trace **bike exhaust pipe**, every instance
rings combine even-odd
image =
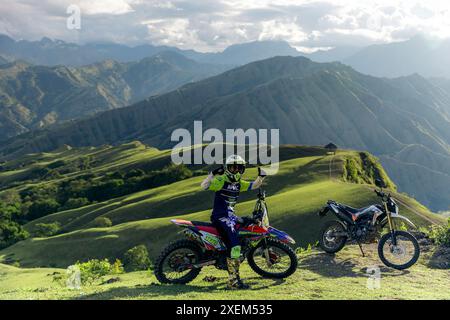
[[[202,263],[192,265],[193,268],[201,268],[206,266],[213,265],[216,263],[216,260],[209,260],[211,261],[207,261]]]

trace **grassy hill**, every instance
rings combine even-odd
[[[170,241],[177,237],[178,228],[168,221],[174,217],[192,220],[209,220],[213,194],[199,189],[208,167],[190,167],[194,174],[190,178],[81,207],[52,214],[30,222],[24,227],[32,233],[38,223],[58,222],[61,226],[61,234],[45,238],[32,238],[16,243],[0,252],[0,261],[12,263],[16,261],[25,267],[65,267],[78,261],[94,258],[121,258],[125,251],[136,245],[145,244],[153,257]],[[324,222],[316,214],[329,198],[357,207],[366,206],[378,201],[372,190],[374,177],[381,177],[391,186],[395,195],[402,201],[401,212],[412,219],[419,227],[443,221],[439,216],[433,214],[413,199],[394,191],[395,187],[375,158],[366,153],[343,150],[338,151],[336,155],[330,155],[324,148],[287,145],[280,148],[281,161],[279,173],[267,178],[264,187],[267,192],[271,225],[289,232],[301,246],[316,242],[319,228]],[[136,168],[159,169],[170,162],[170,151],[151,148],[137,142],[117,147],[106,146],[99,148],[66,148],[50,153],[30,155],[22,159],[9,161],[3,164],[4,170],[0,175],[4,184],[1,194],[11,190],[24,190],[31,187],[43,189],[53,186],[57,188],[60,184],[89,174],[102,176],[117,170],[129,171]],[[87,155],[90,159],[90,168],[58,175],[46,181],[30,179],[30,171],[62,160],[61,170]],[[249,192],[243,194],[236,211],[241,215],[251,214],[256,194]],[[99,217],[108,217],[112,222],[113,226],[105,228],[95,228],[95,220]],[[249,168],[244,177],[251,179],[256,177],[256,168]]]
[[[360,299],[365,300],[387,299],[392,300],[419,299],[450,299],[450,274],[448,270],[431,269],[427,265],[428,258],[425,253],[417,264],[405,271],[398,271],[384,267],[380,262],[375,251],[375,246],[365,246],[367,255],[364,259],[360,254],[357,246],[349,246],[334,256],[315,251],[299,256],[299,268],[290,278],[282,280],[263,279],[254,273],[245,262],[241,268],[242,278],[252,286],[251,290],[228,291],[224,289],[226,285],[226,272],[210,267],[204,268],[197,279],[187,285],[160,285],[150,271],[126,273],[118,276],[119,281],[112,283],[104,283],[109,279],[117,277],[110,276],[90,286],[83,286],[81,290],[68,289],[53,281],[53,274],[57,272],[64,273],[64,269],[47,268],[21,269],[6,265],[0,263],[0,299],[149,299],[172,300],[221,299],[225,300],[244,299],[259,300],[263,298],[269,300],[325,299],[348,300]],[[367,267],[380,267],[381,276],[379,288],[369,289]],[[212,282],[204,281],[207,276]]]

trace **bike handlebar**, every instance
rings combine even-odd
[[[378,195],[377,196],[383,199],[385,199],[383,198],[389,199],[391,196],[390,192],[389,194],[384,193],[383,191],[379,191],[375,189],[374,188],[374,192]]]

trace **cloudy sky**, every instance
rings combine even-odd
[[[281,39],[300,49],[326,48],[346,45],[357,46],[396,41],[407,39],[419,33],[440,38],[450,38],[450,2],[446,0],[428,0],[424,1],[406,0],[324,0],[318,1],[306,0],[48,0],[3,0],[0,4],[0,32],[17,39],[38,40],[44,36],[80,43],[103,41],[111,41],[132,45],[144,43],[162,44],[200,51],[219,51],[232,44],[260,40]],[[81,11],[81,30],[67,29],[68,7],[76,5]]]

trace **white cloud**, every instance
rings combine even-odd
[[[81,42],[100,41],[114,41],[132,44],[147,42],[177,46],[186,49],[205,51],[221,50],[231,44],[257,40],[284,39],[294,46],[307,49],[343,45],[364,45],[375,43],[403,40],[419,33],[444,38],[450,37],[450,3],[446,0],[345,0],[42,0],[38,2],[34,0],[10,0],[0,2],[0,32],[9,34],[15,38],[38,39],[43,36]],[[65,29],[66,9],[69,4],[80,5],[82,16],[82,30],[78,32]]]
[[[80,7],[82,13],[87,15],[106,14],[116,15],[125,14],[134,11],[129,2],[133,1],[119,0],[99,0],[95,1],[91,0],[80,0],[77,5]]]
[[[296,19],[284,21],[274,20],[265,21],[261,23],[262,28],[260,34],[258,40],[283,40],[287,41],[291,43],[300,43],[307,39],[307,33],[303,32],[301,26],[297,23]]]

